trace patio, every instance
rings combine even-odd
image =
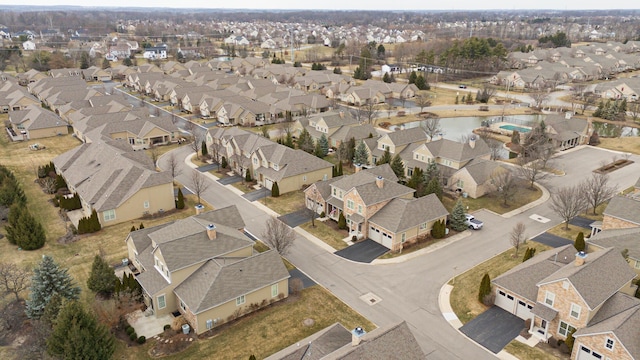
[[[138,336],[144,336],[148,339],[160,334],[164,331],[164,326],[168,324],[172,324],[174,317],[170,314],[158,317],[152,314],[148,316],[145,311],[137,310],[132,313],[127,314],[126,318],[128,322],[135,330]]]

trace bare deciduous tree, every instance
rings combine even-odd
[[[426,106],[427,107],[431,106],[432,103],[426,96],[420,95],[415,98],[415,105],[419,107],[420,108],[420,112],[423,112],[423,110]]]
[[[522,222],[518,222],[513,228],[510,233],[510,244],[514,247],[515,251],[514,257],[518,256],[519,247],[526,242],[526,227]]]
[[[288,252],[296,237],[296,232],[283,222],[275,217],[271,217],[266,223],[266,227],[262,234],[262,239],[271,249],[275,249],[280,255],[285,256]]]
[[[497,160],[500,158],[501,152],[503,148],[503,143],[500,141],[494,138],[488,128],[482,127],[478,130],[479,137],[486,143],[489,148],[490,152],[490,160]]]
[[[569,230],[569,221],[586,209],[587,203],[585,195],[583,193],[583,187],[579,185],[575,186],[565,187],[559,189],[552,194],[550,200],[550,208],[565,221],[565,229]]]
[[[148,151],[149,154],[153,162],[154,166],[157,164],[157,161],[159,157],[160,153],[157,145],[151,144],[150,145]]]
[[[593,215],[597,215],[596,211],[597,207],[605,201],[614,196],[616,192],[616,187],[609,185],[609,178],[607,174],[592,173],[591,177],[585,180],[582,185],[586,200],[589,206],[593,208]]]
[[[191,184],[193,193],[197,196],[198,204],[201,204],[201,196],[210,186],[209,180],[199,171],[194,169],[191,176]]]
[[[528,152],[528,157],[522,156],[518,158],[519,172],[520,177],[526,180],[530,183],[530,188],[534,190],[534,182],[542,180],[547,177],[549,173],[543,171],[545,164],[541,159],[540,155],[537,151],[533,151]]]
[[[182,173],[182,170],[179,165],[179,161],[176,156],[175,153],[171,152],[168,156],[167,162],[168,168],[167,170],[171,173],[172,177],[173,180]]]
[[[0,263],[0,289],[6,294],[13,294],[18,302],[20,299],[20,293],[27,289],[31,275],[31,273],[25,269],[19,267],[15,264],[9,263]]]
[[[537,91],[530,93],[529,96],[533,101],[534,105],[535,108],[540,109],[544,103],[548,100],[549,96],[548,92],[542,91]]]
[[[196,159],[200,158],[200,154],[202,139],[202,137],[197,134],[196,133],[197,129],[197,125],[191,121],[186,121],[185,126],[186,130],[191,134],[191,139],[193,140],[189,145],[191,149],[194,153],[195,151]]]
[[[503,201],[504,206],[508,206],[509,201],[514,197],[518,189],[517,180],[511,171],[505,171],[499,172],[493,176],[491,180],[496,189],[498,197]]]
[[[435,135],[439,134],[442,130],[440,124],[440,118],[436,117],[432,117],[425,120],[421,123],[421,127],[425,132],[427,136],[429,136],[430,141],[432,141]]]
[[[358,119],[362,120],[365,119],[367,120],[369,124],[373,124],[379,112],[378,105],[369,99],[366,103],[360,106],[356,110]]]

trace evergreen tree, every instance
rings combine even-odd
[[[478,301],[482,303],[484,303],[485,297],[491,293],[491,285],[490,278],[488,274],[489,273],[485,273],[481,281],[478,294]]]
[[[178,191],[176,204],[176,208],[179,209],[184,209],[185,205],[184,196],[180,188]]]
[[[226,169],[228,166],[227,160],[226,157],[223,156],[221,160],[221,167],[222,169]]]
[[[327,156],[327,155],[329,151],[329,143],[328,139],[324,133],[323,133],[319,139],[318,142],[320,145],[320,147],[322,150],[323,157]]]
[[[390,165],[394,173],[398,178],[400,180],[404,179],[404,165],[402,160],[399,155],[400,154],[396,154],[392,159]]]
[[[385,72],[383,76],[382,81],[385,83],[391,83],[390,77],[388,72]]]
[[[91,291],[108,295],[113,294],[115,287],[115,283],[118,279],[113,270],[105,260],[98,255],[95,255],[91,271],[87,282],[87,286]]]
[[[535,248],[527,248],[523,257],[523,262],[527,261],[535,255]]]
[[[338,229],[344,230],[347,229],[346,219],[343,213],[341,211],[339,216],[338,223]]]
[[[66,299],[78,299],[80,292],[80,287],[76,286],[66,269],[61,268],[50,256],[44,255],[42,260],[34,270],[34,274],[32,278],[29,298],[26,302],[26,313],[29,318],[40,318],[42,315],[53,294],[57,294]]]
[[[208,155],[208,151],[206,143],[207,142],[203,140],[201,146],[201,152],[203,157],[206,157]]]
[[[314,147],[313,155],[317,157],[322,159],[324,156],[323,157],[323,152],[319,141],[316,141]]]
[[[425,188],[425,195],[434,194],[438,197],[439,200],[442,200],[443,193],[443,189],[441,184],[440,183],[436,178],[432,178],[427,184]]]
[[[45,231],[41,224],[32,216],[27,207],[16,204],[10,208],[8,219],[8,224],[6,227],[7,237],[9,242],[16,245],[25,250],[33,250],[38,249],[44,246],[46,237]]]
[[[575,328],[570,331],[565,340],[565,344],[566,344],[569,350],[569,352],[571,352],[573,348],[575,340],[574,336],[573,336],[577,329],[576,330]]]
[[[93,315],[89,312],[77,301],[69,301],[62,308],[57,318],[53,331],[47,340],[47,352],[52,356],[70,360],[97,360],[110,359],[115,351],[116,346],[114,337],[109,331],[107,327],[99,323]]]
[[[337,176],[342,176],[343,174],[343,170],[342,161],[341,161],[338,163]]]
[[[421,168],[415,167],[412,174],[407,184],[407,186],[415,190],[416,190],[415,197],[420,197],[424,195],[424,179],[423,172]]]
[[[135,225],[131,227],[130,232],[133,232],[137,230],[135,226]]]
[[[298,139],[298,148],[308,153],[312,153],[314,149],[314,143],[313,139],[305,127],[301,133]]]
[[[289,131],[286,135],[286,137],[283,144],[284,145],[290,148],[294,148],[293,138],[290,132]]]
[[[252,181],[251,172],[248,168],[246,171],[245,169],[245,181],[246,183],[250,183]]]
[[[355,155],[356,143],[355,138],[351,137],[349,140],[346,147],[346,159],[349,163],[353,164]]]
[[[586,247],[585,241],[584,238],[584,234],[583,232],[579,232],[576,238],[574,245],[577,251],[584,251]]]
[[[464,206],[463,206],[462,202],[459,198],[452,211],[450,221],[450,225],[453,230],[459,231],[463,231],[468,227],[465,223],[466,219]]]
[[[369,165],[368,158],[368,152],[366,148],[366,146],[363,141],[360,141],[356,149],[355,150],[354,156],[354,160],[353,160],[355,164],[365,165]]]
[[[422,75],[418,75],[415,81],[415,83],[416,87],[420,90],[429,90],[430,88],[429,84],[427,83],[425,79]]]
[[[271,196],[274,197],[279,197],[280,195],[278,184],[277,182],[274,182],[272,186],[271,193],[272,193]]]
[[[426,168],[424,174],[425,179],[425,183],[427,183],[434,179],[440,180],[440,173],[436,163],[434,160],[429,160]]]
[[[52,327],[55,325],[57,317],[63,305],[63,298],[59,294],[55,293],[51,297],[49,303],[45,306],[43,314],[41,318],[44,322],[48,324]]]
[[[376,165],[380,165],[387,164],[391,163],[392,158],[390,152],[389,148],[387,147],[381,158],[376,162]]]
[[[417,77],[417,73],[414,71],[412,71],[409,76],[408,82],[410,83],[408,84],[415,84]]]
[[[144,229],[144,226],[142,222],[139,227],[139,231],[140,230]]]

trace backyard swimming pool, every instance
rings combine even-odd
[[[514,125],[507,124],[509,125],[503,125],[498,128],[500,128],[506,130],[513,131],[517,131],[521,133],[526,133],[531,131],[531,129],[530,128],[526,128]]]

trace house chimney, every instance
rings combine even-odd
[[[383,188],[384,180],[382,176],[377,176],[376,181],[376,186],[380,189],[382,189]]]
[[[360,164],[356,164],[354,165],[355,169],[355,173],[357,173],[362,169],[362,165]]]
[[[206,226],[207,235],[210,241],[216,239],[217,235],[216,227],[214,224],[210,224]]]
[[[575,262],[575,266],[582,266],[584,263],[587,256],[587,254],[583,251],[581,251],[576,254]]]
[[[361,327],[357,327],[351,332],[352,334],[352,346],[356,346],[360,344],[361,340],[361,337],[365,335],[366,333],[366,331]]]
[[[476,137],[475,135],[471,135],[469,138],[469,145],[473,150],[475,147],[476,141]]]
[[[197,215],[198,215],[202,213],[204,209],[204,206],[202,204],[198,204],[195,206],[196,214]]]

